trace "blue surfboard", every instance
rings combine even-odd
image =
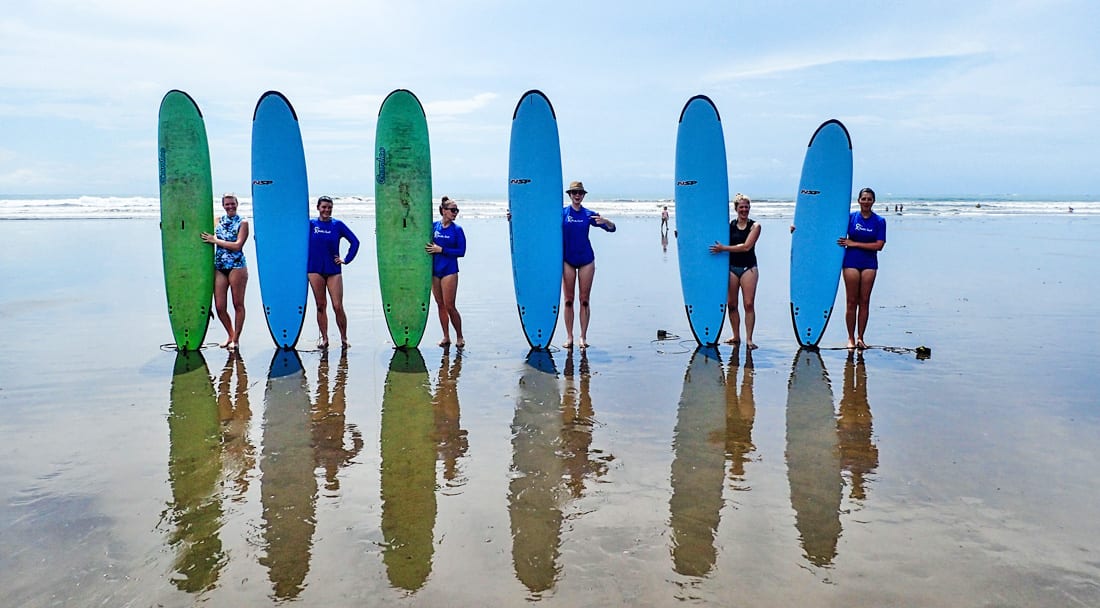
[[[711,254],[707,248],[716,242],[729,244],[729,190],[723,130],[719,114],[713,102],[704,95],[692,97],[685,105],[680,117],[677,135],[675,169],[675,191],[677,246],[681,284],[687,316],[693,334],[700,345],[713,345],[718,342],[726,314],[729,265],[729,254]]]
[[[510,141],[508,197],[511,220],[509,225],[513,276],[518,312],[526,338],[533,349],[545,349],[550,345],[557,321],[561,294],[563,247],[562,225],[563,187],[560,146],[555,113],[547,97],[539,91],[533,90],[522,95],[514,112]]]
[[[844,250],[835,241],[846,235],[852,187],[853,160],[850,136],[842,123],[834,119],[824,122],[811,137],[802,170],[794,217],[795,231],[792,235],[790,265],[790,310],[796,338],[802,347],[816,347],[821,339],[833,310],[840,278]]]
[[[299,124],[293,107],[281,93],[270,91],[261,96],[254,113],[252,135],[252,188],[255,243],[262,302],[268,327],[277,347],[285,349],[295,348],[304,322],[307,297],[307,264],[309,229],[309,204],[305,159]]]

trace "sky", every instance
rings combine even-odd
[[[372,195],[374,125],[381,101],[395,88],[411,89],[425,106],[432,149],[434,191],[453,195],[505,198],[511,115],[523,92],[538,88],[550,98],[558,118],[565,181],[582,179],[592,198],[672,198],[676,125],[685,101],[699,93],[711,97],[723,118],[731,191],[758,197],[794,197],[809,137],[824,120],[841,119],[853,138],[855,185],[898,196],[1100,194],[1100,36],[1100,3],[1093,0],[930,0],[914,1],[848,0],[672,1],[372,0],[192,0],[170,3],[141,0],[39,0],[10,3],[0,20],[0,194],[157,195],[157,110],[168,90],[183,89],[199,103],[208,131],[215,193],[249,191],[252,112],[263,92],[278,89],[294,104],[302,128],[311,194]]]

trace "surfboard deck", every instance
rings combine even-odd
[[[289,101],[280,92],[268,91],[261,96],[255,108],[252,133],[252,187],[255,245],[262,302],[269,331],[277,347],[285,349],[294,348],[300,336],[305,316],[308,283],[306,273],[309,231],[309,206],[307,176],[303,145],[297,116]]]
[[[690,99],[682,109],[677,134],[675,170],[676,237],[680,277],[686,312],[693,335],[701,346],[718,344],[727,309],[729,254],[711,254],[707,248],[715,242],[729,244],[729,190],[724,139],[720,116],[712,101],[705,96],[699,95]]]
[[[202,114],[194,100],[185,91],[171,90],[163,97],[159,111],[158,138],[158,154],[160,197],[160,226],[164,274],[170,324],[177,350],[199,350],[206,335],[210,316],[214,277],[214,247],[201,240],[201,232],[213,233],[214,227],[212,182],[208,142]]]
[[[853,162],[850,136],[842,123],[834,119],[821,124],[810,139],[803,165],[794,215],[795,231],[792,235],[790,270],[790,310],[796,338],[802,347],[816,347],[822,338],[833,310],[840,279],[843,251],[835,242],[846,234],[851,197]]]
[[[432,239],[432,189],[429,138],[425,113],[419,100],[409,90],[399,89],[389,94],[380,107],[376,130],[375,183],[376,237],[379,283],[387,326],[394,344],[398,348],[417,347],[422,340],[429,313],[432,259],[423,249]]]
[[[548,98],[541,91],[531,90],[523,95],[515,108],[510,136],[508,197],[511,216],[509,228],[513,278],[518,312],[524,334],[532,349],[549,348],[557,323],[561,294],[563,254],[562,215],[563,203],[563,185],[559,135],[554,110]]]

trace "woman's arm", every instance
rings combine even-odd
[[[230,241],[219,239],[214,235],[209,233],[202,233],[201,237],[204,242],[217,246],[230,251],[239,251],[243,250],[244,245],[248,238],[249,234],[249,224],[247,220],[242,220],[237,236],[237,241]]]
[[[342,263],[347,264],[351,263],[356,256],[360,246],[360,241],[347,225],[341,222],[342,232],[342,236],[348,240],[350,244],[349,250]]]

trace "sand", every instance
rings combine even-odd
[[[419,365],[394,361],[381,314],[370,220],[348,221],[365,245],[344,276],[352,350],[300,353],[302,372],[271,372],[274,351],[262,317],[255,267],[249,286],[247,323],[238,360],[215,348],[176,368],[164,300],[155,220],[0,221],[5,286],[0,299],[0,527],[0,588],[12,605],[257,605],[294,597],[303,605],[517,605],[532,599],[551,606],[712,604],[771,605],[1100,605],[1100,525],[1094,516],[1100,383],[1094,369],[1100,333],[1095,264],[1100,255],[1096,217],[891,217],[867,338],[875,346],[932,348],[931,359],[876,348],[851,359],[842,349],[799,358],[786,302],[789,219],[763,220],[756,343],[752,357],[723,345],[718,360],[694,353],[680,298],[674,240],[663,252],[656,218],[615,218],[619,227],[617,234],[594,233],[597,267],[589,350],[530,363],[515,313],[504,220],[459,218],[469,240],[458,297],[468,346],[461,355],[434,347],[440,335],[433,309]],[[821,344],[842,347],[846,337],[839,310]],[[317,336],[311,308],[303,335],[307,349]],[[208,342],[223,340],[222,327],[212,322]],[[656,342],[658,329],[683,338]]]

